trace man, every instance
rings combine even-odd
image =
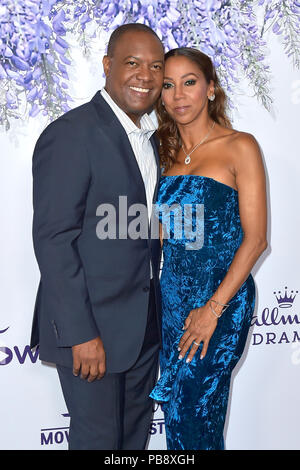
[[[164,46],[156,35],[149,27],[139,24],[122,25],[112,33],[103,63],[106,79],[105,88],[96,94],[90,102],[72,110],[49,125],[38,140],[33,156],[33,200],[34,210],[33,231],[34,247],[41,274],[35,309],[31,346],[40,345],[40,359],[56,364],[63,392],[71,418],[69,441],[69,449],[144,449],[147,441],[152,411],[152,402],[148,395],[155,383],[160,339],[160,306],[159,279],[160,244],[158,239],[129,237],[126,229],[133,217],[124,213],[124,200],[129,208],[136,204],[146,206],[150,216],[160,174],[158,154],[154,139],[154,127],[148,115],[162,90]],[[108,229],[117,235],[104,237],[99,224],[106,214],[104,207],[116,208],[115,226]]]

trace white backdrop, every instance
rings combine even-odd
[[[268,248],[253,270],[257,291],[257,299],[254,323],[243,358],[234,372],[225,433],[226,449],[300,449],[299,425],[300,417],[300,292],[299,255],[299,212],[297,204],[300,199],[299,121],[300,101],[300,77],[284,54],[276,36],[272,36],[268,43],[272,75],[272,95],[274,99],[274,112],[268,113],[248,92],[246,85],[241,84],[242,90],[234,117],[234,128],[251,133],[256,137],[262,148],[266,165],[269,211]],[[34,257],[31,235],[32,212],[31,163],[33,147],[45,123],[39,118],[25,123],[15,121],[9,132],[0,134],[1,144],[1,170],[0,179],[1,211],[0,252],[1,259],[0,368],[0,423],[0,449],[66,449],[69,420],[54,366],[41,363],[28,347],[33,309],[39,277],[39,271]],[[89,100],[104,83],[101,64],[102,51],[100,40],[98,52],[86,60],[74,43],[72,53],[75,64],[71,73],[72,96],[77,96],[74,106]],[[166,449],[162,411],[158,408],[154,413],[149,449]],[[285,286],[289,298],[279,303],[277,298],[284,296]]]

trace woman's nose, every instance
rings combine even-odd
[[[181,86],[175,86],[174,89],[174,99],[181,99],[184,95],[183,91],[183,87]]]

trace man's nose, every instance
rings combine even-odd
[[[144,66],[139,67],[139,69],[136,75],[136,78],[139,80],[144,81],[148,81],[152,80],[152,73],[148,66],[144,65]]]

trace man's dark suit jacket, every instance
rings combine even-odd
[[[147,319],[150,281],[150,258],[152,263],[158,318],[161,314],[159,284],[160,245],[159,239],[118,239],[118,216],[119,196],[127,196],[127,206],[138,203],[146,205],[145,187],[137,162],[126,133],[116,116],[98,91],[91,101],[68,112],[48,126],[37,141],[33,158],[33,237],[35,253],[41,273],[41,277],[36,300],[31,340],[31,348],[39,344],[40,360],[72,367],[72,346],[92,339],[100,335],[106,352],[107,372],[123,372],[134,364],[140,351],[144,337]],[[112,204],[116,209],[117,218],[116,239],[98,239],[96,232],[96,226],[100,219],[96,214],[97,207],[104,203]],[[154,135],[151,139],[157,162],[157,183],[160,176],[159,159]],[[157,186],[152,200],[156,200]]]

